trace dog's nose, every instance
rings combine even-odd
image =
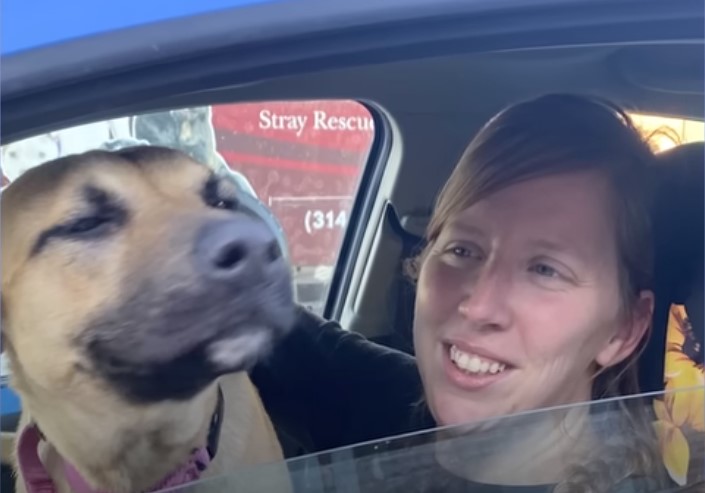
[[[253,218],[244,216],[239,218],[209,223],[203,226],[198,235],[195,252],[196,262],[206,275],[221,278],[234,280],[240,278],[246,278],[250,275],[261,275],[261,271],[281,259],[282,253],[274,235],[265,224]]]

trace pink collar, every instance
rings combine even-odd
[[[18,457],[19,467],[24,478],[27,493],[56,493],[56,487],[38,456],[38,446],[41,439],[41,435],[36,425],[30,423],[21,433],[19,438]],[[201,474],[210,464],[211,458],[205,446],[193,451],[187,461],[149,490],[153,492],[167,488],[179,486],[199,479]],[[90,486],[86,482],[72,465],[66,464],[64,469],[65,477],[73,493],[104,493],[95,490]]]
[[[218,403],[212,419],[208,437],[208,445],[194,450],[186,462],[169,474],[153,487],[147,490],[151,493],[167,488],[181,486],[187,483],[198,480],[216,455],[222,418],[224,400],[221,389],[218,387]],[[36,424],[32,422],[21,431],[18,444],[18,465],[24,479],[27,493],[57,493],[56,487],[39,457],[38,448],[42,435]],[[71,464],[65,463],[64,472],[66,480],[74,493],[107,493],[95,490],[84,480],[80,474]]]

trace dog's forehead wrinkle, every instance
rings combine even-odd
[[[27,185],[33,190],[32,196],[48,196],[57,190],[65,192],[70,189],[87,185],[95,186],[115,195],[120,195],[120,191],[129,191],[137,187],[148,187],[155,191],[165,192],[167,187],[173,184],[169,174],[195,174],[190,182],[199,182],[198,176],[205,176],[208,172],[205,168],[192,160],[182,152],[172,149],[153,146],[139,146],[113,151],[92,151],[82,154],[64,157],[32,169],[9,186],[7,190],[12,190],[21,186],[23,182],[32,182]],[[58,197],[51,202],[65,203],[68,199]],[[73,186],[65,186],[59,181],[72,180]],[[20,197],[26,207],[28,198]],[[135,176],[141,176],[140,180],[135,180]]]
[[[178,150],[163,146],[151,145],[137,145],[118,150],[113,152],[117,155],[139,166],[148,166],[158,162],[174,160],[184,159],[185,154]]]
[[[140,169],[145,182],[148,183],[153,194],[161,199],[165,199],[169,202],[187,202],[194,200],[200,200],[204,184],[207,179],[209,172],[206,166],[199,164],[185,156],[180,156],[178,160],[166,161],[158,161],[143,163]]]
[[[114,195],[110,192],[92,183],[88,183],[82,186],[81,193],[86,201],[98,207],[104,207],[111,204],[115,199]]]

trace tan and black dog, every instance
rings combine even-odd
[[[193,479],[226,473],[240,466],[282,460],[282,451],[271,423],[245,371],[293,326],[295,314],[289,268],[270,229],[254,215],[239,209],[236,189],[178,151],[157,147],[134,147],[113,152],[97,151],[61,158],[28,171],[2,192],[2,331],[12,373],[12,385],[21,398],[23,411],[15,447],[18,492],[28,491],[136,493],[174,486]]]

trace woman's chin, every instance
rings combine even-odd
[[[450,395],[438,395],[433,400],[431,405],[432,409],[432,413],[438,426],[443,427],[449,427],[449,431],[455,434],[462,434],[470,431],[484,429],[492,426],[492,423],[496,422],[498,418],[504,416],[508,413],[498,408],[488,406],[484,403],[470,402],[456,396]]]

